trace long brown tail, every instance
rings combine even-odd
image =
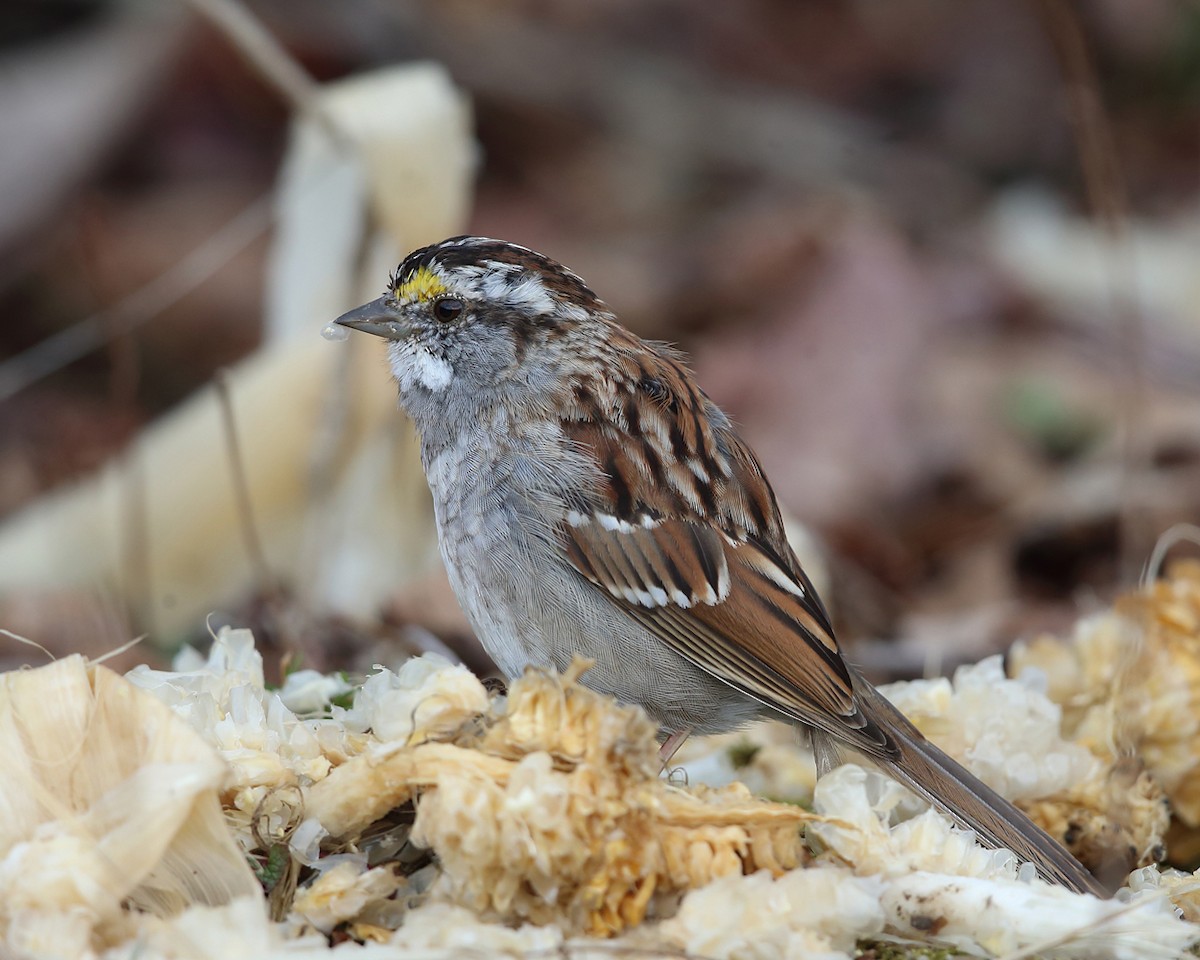
[[[877,756],[873,758],[898,779],[965,827],[974,830],[986,845],[1010,849],[1022,860],[1032,862],[1040,875],[1074,890],[1106,898],[1109,894],[1090,872],[1063,847],[1012,804],[983,783],[924,737],[905,717],[868,683],[861,683],[856,691],[862,712],[873,722],[892,735],[899,750],[898,759]]]

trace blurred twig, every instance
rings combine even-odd
[[[133,443],[125,457],[125,468],[122,472],[122,524],[125,534],[122,553],[122,564],[127,580],[125,616],[143,630],[154,631],[152,562],[150,557],[148,521],[146,501],[145,470],[140,447]]]
[[[341,151],[357,150],[357,141],[322,103],[319,96],[319,86],[303,67],[244,5],[236,0],[186,0],[198,11],[218,27],[258,73],[277,90],[295,111],[311,117]],[[347,416],[351,352],[341,350],[330,403],[323,410],[322,421],[317,430],[309,473],[313,501],[318,502],[330,490],[333,480],[337,446]],[[370,244],[378,229],[378,198],[374,183],[369,180],[366,219],[359,237],[355,276],[361,276],[361,265],[366,261]]]
[[[228,372],[220,369],[215,378],[215,382],[222,419],[227,450],[242,534],[250,561],[255,570],[260,586],[270,591],[273,586],[265,551],[254,518],[254,513],[233,406]]]
[[[116,304],[95,313],[0,364],[0,403],[106,344],[112,343],[149,321],[200,286],[267,230],[273,220],[273,197],[266,194],[250,204],[169,269]],[[338,148],[357,149],[353,138],[339,126],[319,101],[317,84],[244,7],[230,0],[188,0],[223,31],[250,62],[281,94],[292,107],[311,116],[324,128]]]
[[[704,72],[680,57],[634,49],[591,36],[585,45],[568,32],[498,5],[487,7],[487,17],[456,16],[435,4],[401,4],[388,0],[373,0],[379,9],[422,54],[445,62],[458,81],[481,96],[588,118],[590,126],[634,147],[626,157],[678,178],[678,169],[698,165],[765,172],[785,183],[828,189],[829,185],[859,184],[885,195],[899,216],[909,224],[922,225],[969,210],[981,192],[978,181],[931,150],[890,142],[883,130],[846,112],[795,92],[785,93]]]
[[[1038,0],[1038,6],[1062,67],[1067,104],[1067,115],[1075,140],[1089,204],[1106,235],[1105,252],[1116,339],[1119,377],[1116,419],[1122,459],[1119,500],[1121,578],[1125,584],[1135,584],[1153,542],[1134,488],[1137,476],[1148,457],[1143,435],[1146,402],[1145,323],[1136,295],[1136,265],[1126,226],[1128,207],[1119,160],[1084,29],[1072,0]]]
[[[1168,553],[1180,543],[1190,543],[1200,547],[1200,526],[1188,523],[1177,523],[1164,532],[1159,538],[1143,572],[1141,585],[1144,590],[1163,574],[1163,565]]]
[[[0,401],[5,400],[88,354],[113,338],[129,332],[153,318],[199,287],[265,231],[272,219],[272,198],[265,194],[249,205],[167,270],[111,307],[97,312],[0,364]]]
[[[351,145],[352,140],[339,126],[334,117],[322,105],[318,96],[318,84],[263,25],[237,0],[188,0],[191,6],[219,29],[257,72],[298,112],[306,113],[319,123],[337,144],[344,147]]]
[[[0,364],[0,402],[107,343],[113,343],[192,292],[265,231],[273,217],[271,196],[264,196],[253,202],[172,267],[109,309],[102,310]],[[232,0],[188,0],[198,11],[216,25],[250,63],[296,109],[311,115],[329,134],[334,143],[344,147],[352,142],[319,102],[317,84],[245,8]]]

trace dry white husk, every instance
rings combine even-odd
[[[39,956],[83,956],[88,950],[125,941],[136,932],[138,915],[170,916],[193,904],[222,904],[260,889],[226,824],[218,794],[228,771],[214,751],[169,708],[111,671],[74,656],[35,670],[15,671],[0,676],[0,750],[5,772],[0,798],[0,929],[9,951]]]
[[[598,697],[568,677],[532,672],[514,683],[506,697],[491,697],[471,673],[429,656],[410,661],[397,673],[378,668],[356,694],[352,710],[328,706],[346,687],[340,679],[306,673],[269,692],[249,633],[226,630],[205,659],[187,652],[170,672],[136,669],[125,679],[75,658],[0,678],[0,742],[9,765],[0,789],[0,950],[15,956],[278,957],[337,951],[354,957],[608,955],[621,951],[728,958],[850,958],[866,943],[950,948],[984,958],[1031,951],[1045,956],[1134,958],[1178,955],[1198,941],[1196,878],[1146,865],[1133,871],[1115,900],[1103,901],[1048,886],[1003,851],[991,851],[877,772],[849,763],[816,781],[809,755],[792,729],[773,724],[691,745],[682,772],[660,777],[654,728],[641,711]],[[946,680],[894,685],[886,691],[920,726],[984,778],[1052,826],[1056,815],[1110,839],[1117,826],[1144,847],[1162,843],[1162,788],[1148,764],[1141,795],[1104,786],[1120,762],[1078,730],[1096,730],[1046,697],[1046,672],[1009,680],[993,660]],[[1187,568],[1143,598],[1125,602],[1150,619],[1122,618],[1122,629],[1197,639],[1194,572]],[[1187,744],[1166,745],[1167,722],[1147,726],[1176,771]],[[1061,652],[1051,692],[1065,685]],[[243,855],[261,866],[265,895]],[[433,865],[419,866],[422,847],[436,855]],[[1152,681],[1191,689],[1175,676]],[[790,801],[762,800],[746,786]],[[1190,720],[1175,726],[1185,742]]]

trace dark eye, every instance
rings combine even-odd
[[[453,298],[438,298],[433,305],[433,313],[436,319],[441,322],[448,322],[453,320],[461,314],[464,308],[464,304],[460,300]]]

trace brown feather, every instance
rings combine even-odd
[[[858,749],[991,843],[1010,847],[1045,875],[1078,890],[1103,893],[1088,872],[1026,817],[931,744],[842,658],[827,613],[787,542],[775,497],[755,457],[670,348],[644,342],[623,328],[579,277],[534,251],[485,238],[456,238],[411,253],[398,272],[384,313],[440,349],[469,342],[464,330],[421,315],[422,301],[395,302],[408,277],[430,269],[471,303],[464,315],[495,344],[497,331],[511,337],[512,364],[500,372],[510,435],[524,473],[537,473],[521,457],[564,471],[547,488],[527,477],[512,490],[512,476],[491,477],[539,518],[561,516],[557,541],[548,543],[541,527],[525,551],[561,549],[578,575],[601,592],[593,596],[583,583],[562,584],[556,552],[541,587],[571,586],[557,614],[574,614],[575,635],[560,636],[563,616],[542,623],[537,589],[519,597],[501,577],[479,580],[479,527],[438,523],[445,556],[453,552],[458,574],[487,585],[514,622],[529,623],[533,636],[513,635],[471,589],[459,597],[512,667],[536,657],[553,662],[569,643],[584,643],[597,652],[618,644],[626,662],[602,677],[612,693],[630,693],[653,711],[668,699],[670,723],[719,729],[753,716],[755,708],[736,692],[820,731],[814,739],[817,756],[832,761],[831,738]],[[468,456],[459,465],[472,482],[459,488],[442,476],[443,496],[456,497],[494,518],[496,503],[479,504],[477,463]],[[441,431],[441,406],[413,389],[407,409]],[[543,418],[556,418],[570,449],[558,450],[558,438]],[[532,416],[542,444],[519,435]],[[619,606],[636,624],[601,603],[601,597]],[[621,636],[587,629],[598,621]],[[679,706],[694,696],[696,710],[686,714]],[[485,450],[495,455],[497,438],[488,435]]]
[[[604,379],[575,386],[576,407],[562,424],[566,435],[594,458],[601,478],[585,512],[561,528],[562,539],[572,565],[659,639],[705,671],[768,706],[858,750],[993,845],[1009,847],[1045,875],[1074,889],[1104,895],[1105,891],[1069,853],[1018,810],[934,746],[843,659],[824,607],[788,544],[775,497],[756,459],[714,405],[695,387],[685,367],[669,355],[654,367],[643,358],[649,347],[616,326],[606,348],[613,352]],[[604,418],[604,410],[621,410],[618,418]],[[634,364],[623,350],[641,354]],[[636,437],[623,429],[634,424]]]

